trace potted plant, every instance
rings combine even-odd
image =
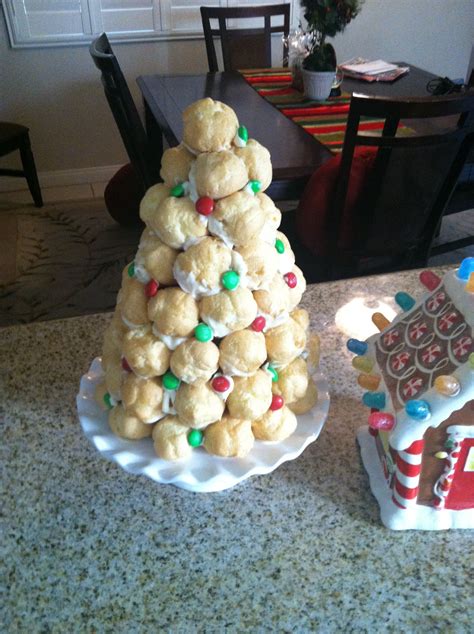
[[[334,81],[337,63],[335,51],[332,45],[326,41],[326,37],[332,37],[343,31],[348,23],[359,13],[363,0],[301,0],[301,5],[304,10],[304,16],[310,36],[308,52],[302,63],[305,95],[314,100],[324,100],[328,98]]]

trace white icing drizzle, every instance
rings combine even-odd
[[[284,274],[288,272],[292,271],[293,267],[295,263],[295,258],[286,248],[283,254],[278,253],[277,264],[277,269],[279,273]]]
[[[198,300],[205,296],[210,296],[219,293],[221,289],[220,285],[211,288],[207,284],[198,282],[193,272],[186,273],[182,270],[177,261],[176,261],[173,267],[173,273],[176,280],[183,291],[189,293],[194,299]]]
[[[195,150],[190,146],[183,141],[182,140],[182,145],[191,153],[196,156],[200,154],[200,152],[196,150]]]
[[[157,415],[149,417],[151,418],[142,419],[142,422],[146,424],[153,424],[164,418],[166,414],[162,411]]]
[[[142,327],[145,325],[141,324],[135,324],[127,319],[123,314],[121,314],[121,318],[124,324],[131,330],[143,328]]]
[[[232,331],[228,326],[223,323],[216,320],[202,313],[201,312],[201,317],[204,322],[212,328],[215,337],[221,338],[231,333]]]
[[[187,185],[188,187],[187,193],[188,193],[190,199],[195,203],[200,197],[197,189],[195,173],[196,169],[194,161],[190,169],[188,178],[189,178]]]
[[[267,221],[264,225],[258,237],[265,242],[270,243],[268,244],[274,245],[277,237],[277,229],[271,222]]]
[[[266,324],[263,330],[264,333],[271,329],[283,324],[290,318],[289,312],[285,311],[275,317],[263,312],[259,312],[257,316],[264,316]]]
[[[243,191],[253,196],[256,196],[258,192],[254,192],[254,191],[251,186],[251,181],[249,181],[245,186],[242,191]]]
[[[239,286],[243,288],[248,288],[250,280],[247,275],[248,269],[245,261],[240,253],[232,249],[231,256],[232,258],[231,263],[232,269],[238,273],[240,278]]]
[[[182,343],[188,339],[188,337],[181,337],[166,335],[157,330],[155,325],[153,325],[152,330],[153,334],[157,337],[166,345],[169,350],[174,350]]]
[[[169,390],[165,388],[163,392],[162,411],[164,415],[168,414],[175,415],[177,414],[174,404],[176,397],[176,390]]]
[[[226,231],[222,222],[218,220],[211,214],[208,218],[208,229],[209,233],[218,237],[230,248],[232,249],[234,245],[232,240]]]
[[[247,143],[247,141],[246,141],[239,136],[237,132],[233,140],[234,145],[237,147],[241,148],[246,147]]]
[[[143,260],[138,251],[135,261],[134,274],[137,280],[144,284],[148,283],[151,279],[151,277],[147,271],[143,263],[142,264]]]

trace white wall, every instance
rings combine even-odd
[[[97,69],[93,65],[87,47],[28,49],[10,49],[3,15],[0,20],[0,119],[23,123],[29,127],[38,169],[41,173],[60,170],[68,170],[125,163],[126,157],[116,127],[105,100]],[[474,38],[474,0],[366,0],[360,14],[335,41],[338,60],[342,61],[355,55],[392,60],[404,60],[437,74],[454,78],[466,76]],[[208,69],[203,40],[132,44],[115,44],[114,49],[138,104],[141,100],[134,81],[137,75],[155,73],[202,73]],[[12,164],[12,157],[3,157],[1,165]]]

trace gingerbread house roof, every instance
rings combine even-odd
[[[365,342],[349,341],[348,348],[361,354],[353,362],[356,367],[365,368],[368,386],[372,382],[372,387],[378,383],[376,377],[380,377],[377,388],[364,394],[363,402],[373,409],[368,423],[380,429],[391,429],[390,443],[394,449],[404,450],[415,441],[422,438],[429,427],[436,427],[474,398],[474,258],[465,258],[459,269],[448,272],[442,280],[431,272],[424,272],[420,277],[431,289],[417,302],[404,293],[397,294],[396,299],[406,310]],[[364,374],[358,381],[364,385]]]

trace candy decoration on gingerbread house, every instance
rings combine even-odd
[[[418,302],[404,292],[397,293],[395,300],[404,312],[391,323],[380,313],[373,314],[373,321],[381,332],[364,341],[350,339],[346,346],[354,353],[353,366],[361,371],[358,380],[360,386],[368,390],[361,399],[369,407],[368,426],[359,429],[358,440],[364,465],[369,475],[371,488],[380,506],[382,520],[387,527],[398,530],[409,529],[435,530],[453,528],[474,528],[474,257],[464,259],[459,269],[448,272],[442,279],[430,271],[421,272],[420,279],[429,292]]]

